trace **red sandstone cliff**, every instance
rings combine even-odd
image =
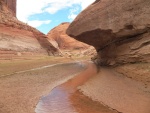
[[[4,0],[5,4],[7,5],[8,9],[12,10],[11,11],[14,15],[15,17],[16,15],[16,2],[18,1],[14,0]]]
[[[71,23],[63,23],[54,28],[49,32],[47,36],[48,36],[50,40],[51,38],[55,40],[58,44],[58,47],[61,49],[67,49],[71,50],[76,49],[84,49],[89,47],[89,45],[83,43],[76,40],[72,38],[66,34],[66,30],[70,24]]]
[[[69,23],[65,22],[67,23],[63,23],[57,26],[50,31],[47,35],[53,44],[57,47],[63,52],[64,51],[69,51],[69,55],[70,54],[72,53],[70,52],[75,52],[71,54],[73,54],[75,55],[76,54],[84,55],[93,54],[95,53],[95,49],[93,47],[86,44],[78,41],[71,37],[66,34],[66,31],[68,27],[71,24]]]
[[[111,0],[97,0],[85,10],[78,15],[76,19],[72,22],[67,31],[67,34],[71,36],[80,41],[84,42],[93,46],[96,48],[98,55],[98,62],[102,65],[109,65],[118,64],[140,62],[150,62],[150,17],[149,19],[150,13],[150,1],[148,0],[115,0],[117,1]]]
[[[10,3],[7,1],[0,0],[0,51],[8,51],[21,52],[39,53],[42,53],[52,55],[56,53],[57,53],[57,49],[46,39],[48,39],[47,36],[42,33],[34,28],[18,20],[17,19],[8,7],[10,4],[11,7],[11,2],[13,2],[12,0]],[[8,6],[6,6],[5,2],[7,2],[7,4]],[[1,56],[3,52],[2,53],[1,54]],[[16,54],[15,52],[14,54]]]

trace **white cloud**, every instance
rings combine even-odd
[[[71,14],[68,16],[68,20],[69,18],[71,22],[73,20],[75,19],[77,15],[75,14]]]
[[[70,13],[68,17],[68,19],[72,20],[71,21],[75,19],[77,15],[76,13],[78,13],[79,9],[80,11],[79,7],[75,7],[72,9],[70,9]]]
[[[40,0],[17,0],[17,15],[18,19],[24,22],[27,22],[28,21],[28,17],[34,14],[42,13],[42,9],[41,8],[45,6],[45,2],[35,2]]]
[[[82,8],[83,9],[85,8],[90,4],[96,0],[17,0],[17,15],[18,19],[22,21],[27,23],[28,19],[31,15],[37,14],[45,12],[47,12],[51,14],[53,14],[62,9],[70,7],[70,9],[73,5],[77,4],[75,5],[80,5]],[[71,18],[74,18],[75,16],[76,15],[72,15]]]
[[[50,20],[42,21],[36,20],[32,20],[34,21],[28,21],[27,24],[31,25],[33,27],[38,27],[42,25],[43,24],[48,24],[52,21]]]
[[[87,3],[86,0],[81,0],[81,4],[82,10],[84,9],[95,1],[97,0],[87,0]]]

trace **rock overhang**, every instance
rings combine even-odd
[[[96,1],[79,14],[76,19],[72,22],[67,30],[67,34],[73,37],[78,40],[86,43],[91,45],[95,47],[97,51],[99,56],[103,59],[108,59],[113,57],[113,55],[108,54],[112,52],[113,50],[115,54],[115,58],[112,59],[118,60],[117,59],[117,53],[116,53],[120,47],[120,45],[127,44],[127,46],[129,42],[136,43],[139,39],[144,38],[143,34],[149,33],[150,29],[150,17],[149,19],[150,11],[150,1],[148,0],[134,0],[136,1],[128,0],[121,0],[123,1],[115,0],[100,0]],[[133,60],[133,62],[140,61],[142,60]],[[143,57],[143,54],[138,55]],[[128,53],[130,58],[132,55],[130,57],[130,53]],[[109,58],[105,58],[106,56],[108,57],[109,56]],[[147,44],[145,46],[148,48]],[[112,49],[107,49],[110,48]],[[105,52],[108,51],[107,53]],[[148,55],[149,57],[149,52]]]

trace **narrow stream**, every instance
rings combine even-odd
[[[74,77],[74,78],[54,88],[48,95],[41,98],[35,110],[36,113],[117,113],[114,111],[110,110],[106,107],[97,102],[95,102],[90,99],[77,90],[77,87],[82,85],[89,79],[97,74],[97,69],[94,63],[87,63],[87,69]]]

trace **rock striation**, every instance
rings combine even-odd
[[[70,24],[71,23],[66,22],[64,23],[63,23],[57,26],[50,31],[47,35],[50,41],[53,42],[54,46],[56,47],[64,53],[64,52],[68,51],[68,54],[73,54],[71,55],[75,54],[74,55],[76,54],[85,55],[90,55],[96,53],[94,48],[93,47],[79,41],[67,35],[66,32],[67,29]]]
[[[8,0],[0,0],[0,51],[3,51],[2,53],[4,54],[4,50],[5,51],[10,51],[9,53],[13,53],[11,51],[13,51],[15,55],[18,52],[29,52],[33,54],[34,53],[39,53],[46,54],[48,53],[50,55],[57,54],[58,51],[57,50],[48,40],[47,36],[42,33],[36,29],[20,21],[14,16],[14,12],[7,8],[10,7],[11,9],[11,4],[13,8],[13,2],[17,2],[13,0],[9,2]],[[7,53],[9,52],[5,52]]]
[[[128,63],[145,62],[150,62],[150,17],[149,19],[150,11],[150,1],[148,0],[97,0],[78,15],[76,19],[72,22],[67,30],[67,34],[72,37],[73,37],[78,40],[86,43],[91,45],[95,47],[97,51],[97,57],[95,60],[101,65],[116,65]]]

